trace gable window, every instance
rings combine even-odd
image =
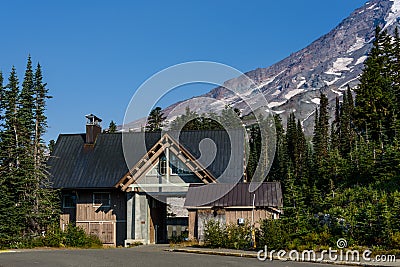
[[[188,170],[187,166],[174,155],[171,155],[170,160],[170,165],[172,172],[172,174],[192,174],[190,170]]]
[[[97,206],[110,207],[111,203],[110,193],[104,192],[95,192],[97,193],[93,193],[93,206]]]
[[[63,208],[75,208],[76,206],[76,197],[75,195],[67,194],[65,196],[64,194],[62,200]]]
[[[161,157],[159,163],[159,173],[162,175],[166,175],[167,169],[167,160],[165,155]]]

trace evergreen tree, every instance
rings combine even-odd
[[[33,73],[31,60],[29,56],[22,86],[22,90],[20,90],[15,68],[13,66],[6,87],[0,86],[0,176],[0,221],[0,247],[9,246],[11,242],[16,242],[22,238],[40,235],[42,230],[46,230],[49,225],[57,222],[59,214],[58,206],[59,202],[57,192],[51,188],[48,179],[46,165],[46,148],[43,144],[43,136],[47,126],[45,112],[45,101],[48,96],[46,86],[42,82],[41,70],[39,64],[34,76]]]
[[[274,117],[276,133],[276,146],[275,155],[267,180],[270,181],[284,181],[286,176],[287,162],[288,158],[287,157],[285,133],[282,123],[282,120],[279,115],[275,115]]]
[[[21,143],[29,152],[29,149],[32,144],[33,137],[32,134],[34,130],[33,114],[34,106],[34,79],[32,67],[31,57],[29,55],[27,62],[27,64],[23,83],[22,84],[22,89],[20,95],[20,106],[18,110],[18,115],[21,121],[20,129],[19,129],[21,137]]]
[[[116,133],[117,131],[117,126],[113,120],[112,120],[109,125],[108,129],[108,133]]]
[[[59,211],[59,198],[57,190],[52,189],[50,183],[46,164],[47,158],[45,156],[47,148],[44,144],[43,135],[45,134],[47,127],[47,117],[45,113],[47,100],[51,98],[47,85],[43,80],[41,65],[38,63],[35,71],[34,80],[34,92],[35,96],[34,101],[34,117],[35,127],[33,137],[34,135],[34,146],[33,150],[35,166],[35,200],[33,206],[32,226],[31,230],[39,234],[41,230],[45,230],[53,224],[57,222]]]
[[[321,92],[320,101],[320,107],[319,112],[316,112],[316,123],[314,127],[314,136],[313,140],[314,146],[314,152],[318,160],[324,157],[328,157],[329,134],[329,120],[328,101],[327,97]]]
[[[161,131],[164,126],[164,121],[166,117],[164,115],[162,111],[161,107],[155,107],[150,113],[147,120],[146,131],[153,132]]]
[[[48,147],[49,149],[50,154],[52,154],[54,150],[55,144],[56,144],[55,140],[50,140],[49,143]]]
[[[4,113],[3,122],[3,130],[1,134],[2,148],[2,182],[3,195],[9,206],[1,210],[3,222],[0,222],[3,226],[3,230],[7,232],[7,237],[11,239],[18,237],[22,234],[25,227],[26,203],[24,192],[26,188],[24,174],[21,170],[20,145],[20,140],[19,131],[20,121],[18,117],[19,97],[19,86],[15,68],[13,67],[8,80],[8,84],[4,87],[3,102]]]
[[[333,151],[333,149],[337,149],[339,150],[341,149],[340,145],[341,131],[341,116],[340,112],[341,108],[338,97],[336,97],[335,108],[335,116],[331,126],[331,136],[330,134],[331,140],[330,147]],[[344,95],[343,99],[344,103],[346,101]]]
[[[384,139],[393,136],[392,127],[392,118],[395,113],[394,106],[394,93],[391,86],[390,64],[389,50],[388,46],[390,45],[389,37],[385,31],[381,33],[381,29],[377,26],[376,30],[374,43],[367,59],[364,63],[365,67],[360,79],[360,83],[356,91],[356,105],[355,109],[356,123],[359,132],[369,140],[380,142]]]

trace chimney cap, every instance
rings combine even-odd
[[[89,120],[93,122],[97,121],[98,122],[102,122],[102,119],[101,119],[93,114],[89,114],[84,116]]]

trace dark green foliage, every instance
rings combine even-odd
[[[226,230],[224,225],[223,225],[218,221],[212,220],[210,220],[206,222],[204,230],[204,245],[208,247],[215,248],[222,248],[226,247]]]
[[[265,220],[261,222],[260,232],[260,236],[259,240],[260,244],[259,246],[267,245],[268,248],[271,249],[279,250],[287,247],[287,245],[290,240],[288,230],[282,222],[281,220]]]
[[[48,146],[50,154],[53,153],[55,145],[56,141],[55,143],[55,140],[50,140]]]
[[[374,45],[365,64],[365,69],[360,79],[360,85],[353,89],[356,94],[355,102],[352,89],[348,85],[342,99],[336,98],[334,118],[329,118],[328,98],[321,93],[320,104],[315,113],[315,127],[311,142],[302,134],[301,125],[291,113],[288,117],[286,131],[282,128],[279,118],[275,120],[277,131],[276,157],[267,179],[282,181],[284,204],[284,211],[280,220],[264,221],[261,225],[259,246],[267,245],[271,248],[284,249],[316,249],[329,246],[334,247],[337,239],[344,238],[352,245],[375,247],[386,249],[398,248],[400,243],[399,203],[400,175],[400,148],[399,144],[400,122],[398,115],[400,111],[400,38],[397,30],[393,38],[378,29]],[[253,152],[262,150],[258,143],[254,143]]]
[[[8,80],[8,84],[3,87],[2,76],[0,80],[0,171],[0,196],[2,200],[0,204],[0,243],[2,247],[10,246],[23,240],[28,240],[51,227],[58,219],[58,196],[55,190],[50,189],[46,167],[46,153],[47,149],[43,144],[43,136],[47,127],[46,117],[44,113],[47,98],[49,98],[46,86],[42,81],[41,67],[38,65],[34,74],[30,57],[28,57],[27,65],[21,89],[14,66]]]
[[[69,224],[66,230],[62,231],[58,226],[51,228],[43,235],[36,236],[32,237],[21,237],[4,246],[0,243],[0,248],[13,248],[20,249],[24,248],[45,247],[67,247],[90,248],[101,248],[103,245],[101,241],[97,236],[91,235],[87,235],[83,229],[72,224]]]
[[[397,55],[393,55],[392,51],[391,38],[386,31],[380,32],[379,26],[376,30],[376,34],[372,49],[367,59],[364,64],[365,66],[364,71],[360,78],[360,83],[356,91],[356,102],[355,111],[356,125],[358,130],[367,140],[376,141],[382,141],[386,138],[392,138],[395,134],[392,127],[397,113],[396,107],[398,100],[396,102],[396,87],[392,85],[396,78],[392,73],[393,67],[392,62],[397,62]]]
[[[251,229],[249,223],[247,222],[243,225],[238,225],[234,224],[224,225],[218,221],[212,220],[206,221],[204,232],[205,236],[204,243],[205,246],[213,248],[221,248],[242,249],[246,249],[250,247],[251,239]]]
[[[222,111],[221,116],[213,113],[205,114],[200,115],[193,111],[191,111],[189,107],[187,107],[184,115],[178,116],[175,120],[170,123],[169,128],[171,130],[206,130],[237,129],[243,126],[242,125],[239,117],[240,111],[233,109],[227,105]]]
[[[111,133],[116,133],[117,131],[117,126],[113,120],[112,120],[109,125],[108,131],[106,132]]]
[[[161,107],[155,107],[150,113],[147,119],[146,131],[150,132],[154,132],[161,131],[164,125],[164,121],[166,117],[165,117],[163,112],[162,111]]]

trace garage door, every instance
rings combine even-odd
[[[105,244],[115,244],[114,235],[114,223],[112,222],[77,222],[76,225],[83,228],[87,234],[98,236],[101,241]]]

